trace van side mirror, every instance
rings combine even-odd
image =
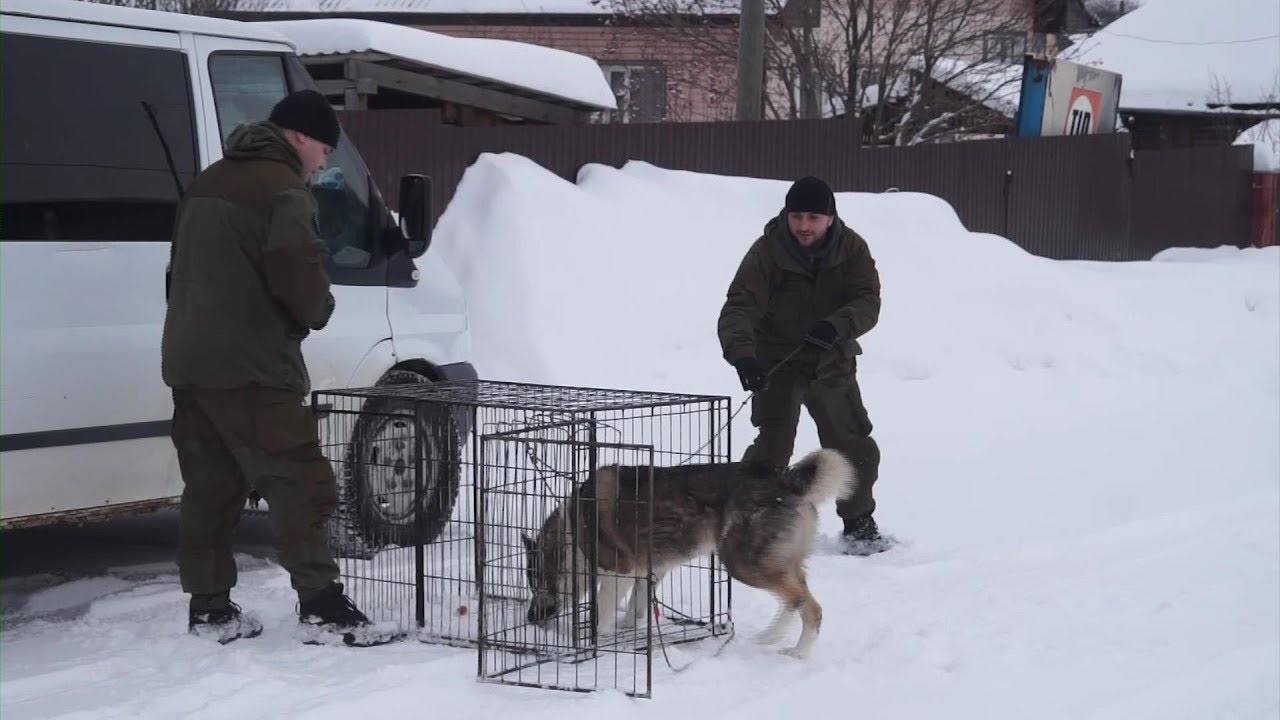
[[[432,235],[431,190],[430,180],[422,175],[408,174],[401,177],[399,193],[399,211],[400,227],[407,244],[406,250],[409,257],[416,258],[425,253],[430,244]]]

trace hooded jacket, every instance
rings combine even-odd
[[[806,334],[819,319],[829,321],[836,330],[836,361],[843,367],[850,367],[862,350],[857,339],[877,325],[881,304],[879,275],[866,241],[836,217],[823,246],[813,253],[800,247],[790,232],[784,212],[766,222],[763,233],[744,255],[728,289],[718,321],[718,334],[725,360],[731,363],[752,355],[768,367],[776,364],[804,343]]]
[[[170,388],[228,389],[259,387],[309,393],[310,382],[300,345],[311,330],[323,329],[335,309],[325,265],[328,250],[318,233],[315,202],[304,181],[300,156],[274,124],[263,122],[239,126],[228,139],[224,157],[194,178],[179,207],[172,239],[168,302],[162,341],[162,376]]]

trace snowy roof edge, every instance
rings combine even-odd
[[[292,39],[299,55],[312,57],[364,52],[373,52],[489,82],[497,82],[557,100],[587,106],[594,110],[616,110],[616,98],[597,62],[588,56],[533,44],[497,39],[456,37],[398,24],[352,18],[315,18],[302,20],[258,21],[252,24],[269,26]]]

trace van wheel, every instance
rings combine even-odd
[[[412,402],[392,399],[368,400],[354,431],[347,455],[348,499],[352,503],[361,541],[372,550],[388,546],[410,546],[415,540],[415,479],[420,464],[423,484],[419,502],[423,512],[422,543],[432,543],[448,524],[458,494],[461,470],[458,430],[452,415],[446,412],[428,418],[416,429]],[[389,372],[378,385],[395,385],[432,382],[428,378],[414,371]]]

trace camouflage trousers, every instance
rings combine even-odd
[[[181,500],[178,563],[182,589],[193,595],[224,594],[237,584],[237,570],[232,551],[232,536],[251,488],[268,502],[273,538],[279,562],[290,574],[292,586],[303,601],[337,579],[339,572],[329,547],[326,524],[337,503],[336,477],[328,460],[321,453],[315,419],[303,396],[288,391],[255,388],[232,390],[175,390],[172,435],[184,484]]]
[[[837,513],[848,527],[852,521],[869,515],[877,508],[872,489],[879,476],[880,449],[871,435],[873,428],[853,371],[814,378],[811,372],[794,372],[783,366],[770,378],[768,386],[753,396],[750,422],[759,430],[755,441],[744,451],[743,462],[762,462],[785,468],[793,453],[801,407],[807,410],[814,421],[822,447],[844,451],[855,466],[858,479],[857,489],[850,500],[836,502]]]

